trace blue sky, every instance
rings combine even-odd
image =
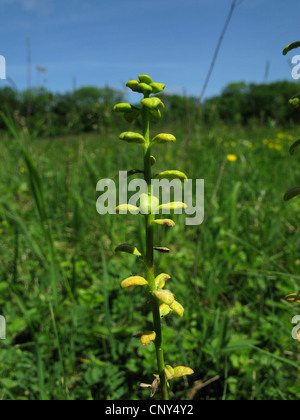
[[[56,92],[72,91],[74,76],[78,87],[90,85],[102,86],[107,85],[121,90],[127,81],[147,72],[155,81],[167,83],[168,92],[183,93],[184,88],[189,95],[199,96],[222,28],[233,0],[40,0],[0,0],[1,21],[0,30],[0,55],[5,56],[7,63],[7,74],[14,80],[19,90],[27,87],[26,37],[30,35],[32,60],[32,85],[41,84],[45,77],[45,87]],[[289,43],[300,39],[300,0],[243,0],[236,9],[225,37],[219,57],[205,96],[217,95],[227,84],[234,81],[263,82],[266,62],[270,61],[269,81],[286,79],[292,80],[288,59],[281,54],[283,48]],[[38,76],[36,65],[48,68],[46,76]],[[9,82],[0,80],[0,88]]]

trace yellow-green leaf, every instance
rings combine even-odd
[[[122,252],[134,255],[139,257],[142,256],[142,255],[138,249],[138,248],[133,245],[129,244],[120,244],[115,250],[115,252]]]
[[[143,277],[137,276],[133,276],[126,279],[121,282],[121,286],[123,289],[128,287],[135,286],[141,286],[146,285],[149,283]]]

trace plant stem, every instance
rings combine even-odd
[[[155,289],[154,257],[153,246],[154,248],[154,234],[153,223],[155,219],[155,214],[147,214],[145,217],[146,239],[146,255],[145,259],[146,271],[146,276],[150,289],[152,302],[153,322],[154,330],[156,334],[155,345],[158,369],[159,373],[162,397],[163,400],[169,400],[167,381],[164,369],[165,368],[164,355],[162,344],[162,338],[161,321],[158,301],[156,297],[153,293]],[[144,168],[145,180],[148,185],[148,193],[150,197],[152,195],[151,182],[152,178],[151,163],[150,133],[149,118],[149,112],[144,105],[142,114],[143,124],[143,135],[145,139],[144,154]]]

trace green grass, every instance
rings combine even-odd
[[[139,389],[139,382],[152,382],[155,354],[154,344],[143,348],[132,335],[151,326],[150,311],[139,291],[130,290],[120,293],[120,282],[129,272],[142,274],[142,268],[134,257],[127,259],[113,254],[116,245],[138,238],[143,249],[143,225],[132,216],[99,216],[96,211],[96,183],[101,178],[118,179],[118,171],[130,168],[131,162],[142,165],[142,154],[139,147],[117,144],[119,129],[104,136],[84,135],[66,138],[22,140],[26,153],[14,138],[5,136],[1,137],[0,236],[0,313],[7,319],[7,341],[0,341],[0,398],[6,400],[71,399],[149,399],[149,391]],[[195,127],[189,145],[183,145],[187,133],[175,125],[172,129],[178,140],[176,144],[162,149],[163,157],[156,165],[158,171],[178,166],[192,178],[205,178],[205,202],[208,218],[201,227],[185,227],[183,218],[178,216],[176,229],[157,230],[159,240],[156,246],[170,245],[174,255],[157,257],[161,272],[167,271],[172,277],[172,289],[180,301],[185,302],[185,316],[181,319],[172,316],[164,321],[164,346],[168,365],[178,360],[194,369],[195,374],[184,381],[173,381],[170,396],[186,400],[197,380],[207,381],[219,375],[217,380],[195,394],[194,399],[300,399],[299,364],[299,344],[292,339],[292,316],[300,314],[300,307],[283,301],[283,296],[300,290],[300,259],[299,246],[300,230],[299,199],[284,203],[283,196],[286,190],[300,182],[299,157],[288,157],[289,145],[300,136],[300,129],[220,127],[205,128]],[[228,153],[236,155],[237,162],[227,161],[221,178],[219,172]]]

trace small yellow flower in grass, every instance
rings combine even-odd
[[[268,145],[269,144],[269,140],[267,139],[263,139],[263,144]]]
[[[283,148],[283,146],[279,144],[277,144],[274,146],[276,150],[281,151]]]
[[[22,174],[26,172],[26,169],[23,167],[20,168],[20,173],[22,173]]]
[[[238,159],[236,155],[234,154],[228,154],[227,156],[227,160],[230,162],[236,162]]]

